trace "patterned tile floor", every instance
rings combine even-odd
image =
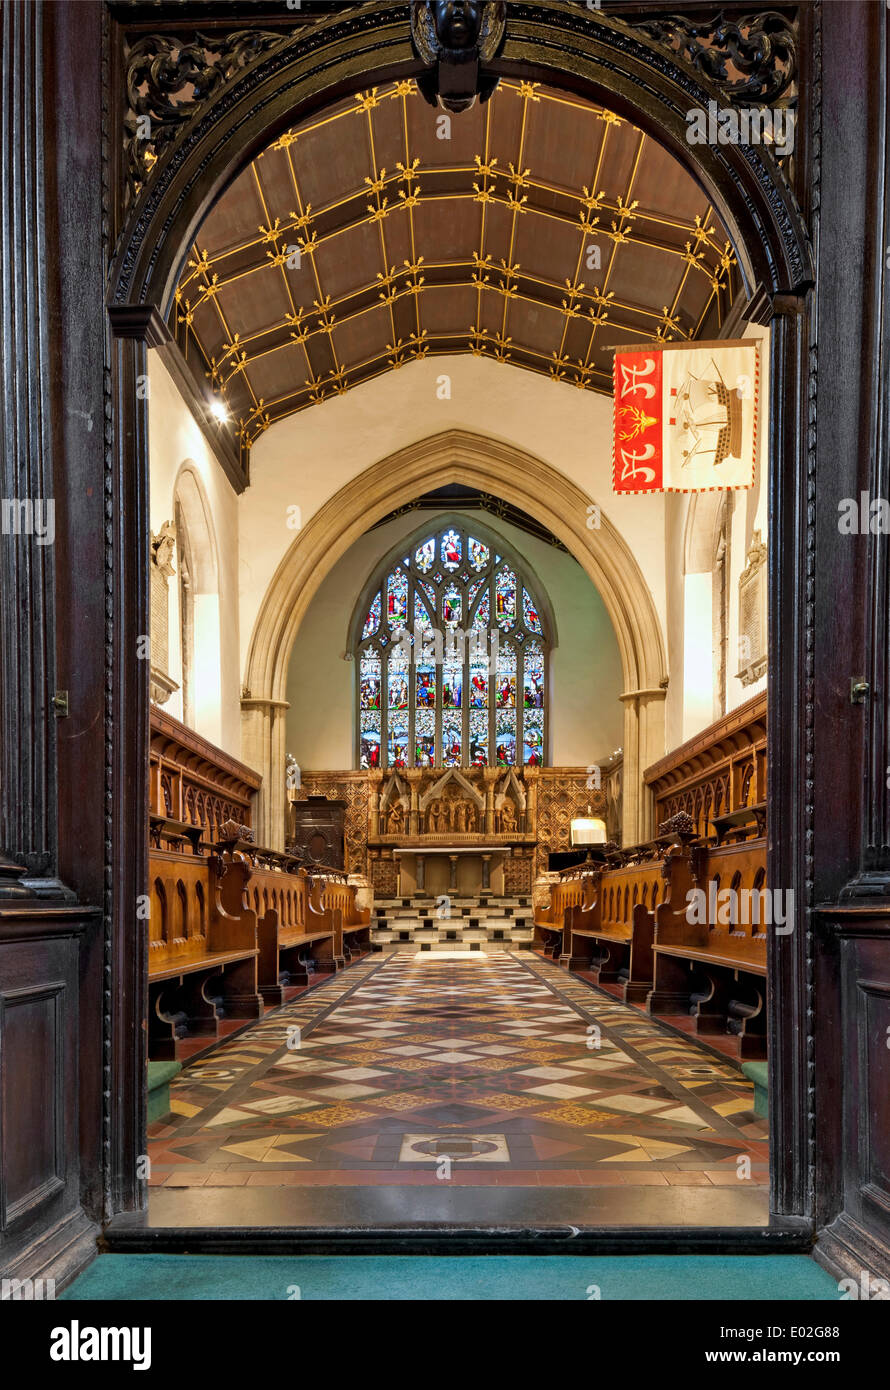
[[[753,1089],[736,1067],[603,994],[534,953],[508,952],[447,957],[401,953],[370,957],[294,1001],[182,1071],[172,1088],[173,1116],[149,1126],[152,1186],[402,1185],[436,1183],[444,1176],[469,1185],[607,1185],[746,1186],[768,1183],[767,1123],[753,1115]]]

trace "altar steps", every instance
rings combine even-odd
[[[428,898],[377,900],[370,939],[374,948],[405,951],[441,951],[499,949],[529,945],[533,938],[533,911],[529,897],[491,897],[482,902],[473,899],[452,897],[449,901],[449,916],[439,915],[444,903]]]

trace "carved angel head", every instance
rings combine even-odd
[[[446,49],[460,50],[475,47],[478,42],[482,26],[483,4],[470,2],[472,0],[436,0],[432,7],[435,30],[440,43]]]
[[[415,51],[429,69],[438,68],[438,87],[434,74],[424,74],[418,80],[419,89],[428,101],[456,111],[467,109],[477,96],[486,101],[497,84],[497,78],[491,74],[478,74],[478,65],[488,63],[498,52],[504,40],[506,25],[506,5],[502,0],[420,0],[411,6],[411,29]],[[453,69],[465,68],[467,64],[474,65],[472,79],[467,75],[459,79]],[[466,81],[473,84],[464,91]]]

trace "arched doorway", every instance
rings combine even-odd
[[[524,80],[540,80],[605,101],[657,137],[682,161],[709,195],[731,233],[749,298],[748,319],[772,325],[771,496],[775,538],[771,590],[774,599],[773,668],[795,706],[805,685],[804,645],[797,640],[797,596],[789,594],[787,574],[804,574],[811,538],[806,517],[807,438],[803,423],[809,344],[807,290],[813,277],[805,228],[786,179],[771,155],[736,145],[688,145],[685,112],[721,97],[720,87],[676,63],[669,32],[643,33],[627,22],[536,0],[512,8],[510,34],[496,69]],[[208,207],[249,158],[297,118],[352,90],[416,73],[403,7],[377,1],[314,27],[307,38],[274,36],[241,76],[225,82],[196,111],[147,178],[123,226],[109,282],[109,312],[115,340],[108,397],[115,438],[112,466],[116,552],[142,554],[145,548],[147,465],[145,408],[138,391],[146,347],[164,341],[163,319],[184,252]],[[802,1009],[812,952],[810,931],[800,931],[789,941],[771,941],[772,1075],[782,1081],[770,1089],[774,1146],[772,1209],[778,1217],[811,1220],[811,1063]],[[117,988],[107,1033],[118,1041],[113,1053],[112,1122],[119,1137],[111,1183],[120,1209],[137,1208],[144,1198],[135,1160],[140,1151],[141,1128],[131,1120],[142,1098],[141,1049],[136,1043],[145,1000],[137,969],[139,953],[127,921],[127,905],[144,890],[145,862],[119,832],[109,849],[120,923],[113,953],[119,981],[135,981],[136,989]],[[794,803],[805,753],[802,745],[770,771],[770,877],[809,903],[801,845],[813,807]],[[114,635],[121,707],[129,713],[122,737],[133,734],[133,750],[115,763],[120,792],[139,793],[145,782],[138,754],[147,708],[146,681],[132,653],[145,626],[144,581],[141,596]],[[267,685],[274,690],[278,645],[259,656]],[[659,683],[638,677],[632,698],[649,696]],[[778,711],[772,708],[770,732],[779,743]],[[258,741],[272,745],[271,730],[260,728]]]

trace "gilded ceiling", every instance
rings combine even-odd
[[[452,119],[447,139],[446,117],[425,104],[411,80],[353,96],[287,132],[244,171],[207,216],[184,268],[170,318],[178,341],[198,378],[206,375],[249,445],[271,422],[426,355],[470,352],[518,365],[586,389],[611,393],[611,347],[631,341],[717,335],[741,283],[727,235],[704,194],[675,159],[644,133],[610,111],[536,84],[503,81],[490,101]]]

